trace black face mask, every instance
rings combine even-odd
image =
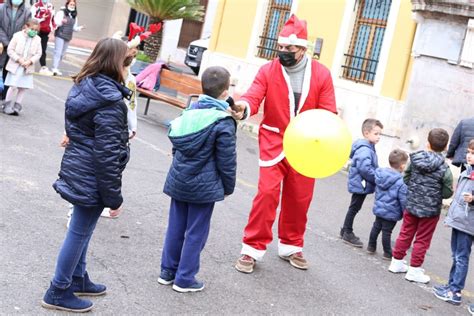
[[[295,52],[278,52],[278,54],[279,60],[282,66],[286,67],[290,67],[296,65],[297,61],[295,58]]]

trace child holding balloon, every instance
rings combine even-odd
[[[369,118],[364,121],[362,125],[362,133],[364,138],[358,140],[353,143],[350,156],[351,164],[349,171],[348,186],[348,190],[352,195],[351,202],[344,221],[343,227],[341,228],[340,235],[343,241],[355,247],[362,248],[363,244],[353,231],[353,224],[355,217],[360,210],[367,195],[375,192],[375,171],[378,167],[378,161],[375,146],[379,141],[383,126],[379,120]]]

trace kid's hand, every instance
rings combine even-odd
[[[230,112],[232,116],[235,120],[241,120],[243,117],[245,112],[246,106],[246,104],[245,103],[241,101],[236,101],[238,102],[235,102],[230,111]]]
[[[67,147],[68,143],[69,145],[69,137],[67,135],[63,135],[63,136],[60,142],[60,147],[65,147],[63,148]]]
[[[111,217],[117,217],[121,214],[122,210],[122,206],[118,207],[118,208],[114,210],[110,209],[109,213]]]
[[[472,194],[467,193],[463,193],[463,198],[465,202],[470,203],[474,200],[472,199],[474,199]]]
[[[19,58],[17,61],[19,64],[23,66],[23,65],[25,61],[23,58]]]

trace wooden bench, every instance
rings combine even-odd
[[[197,77],[181,73],[174,72],[166,69],[162,69],[160,75],[160,89],[163,87],[177,92],[177,96],[172,96],[163,92],[157,91],[151,91],[137,87],[137,91],[140,97],[145,97],[147,100],[144,115],[147,115],[150,102],[152,99],[165,102],[178,107],[184,109],[189,105],[192,99],[202,93],[201,82]]]

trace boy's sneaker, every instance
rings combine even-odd
[[[106,294],[106,287],[105,285],[93,283],[90,279],[86,271],[83,277],[79,277],[73,276],[72,281],[71,287],[73,291],[76,296],[100,296]]]
[[[389,266],[388,270],[393,273],[404,273],[408,271],[408,267],[404,260],[399,260],[392,257],[390,266]]]
[[[363,247],[363,243],[361,242],[359,237],[358,237],[352,232],[349,233],[345,231],[342,238],[344,242],[358,248],[362,248]]]
[[[382,257],[383,259],[388,261],[392,260],[392,254],[384,252]]]
[[[243,273],[252,273],[254,269],[255,263],[256,265],[255,259],[247,255],[242,255],[238,260],[235,266],[236,270]]]
[[[426,283],[430,282],[430,277],[424,273],[424,269],[420,267],[414,267],[410,266],[405,276],[405,279],[412,282],[422,283],[426,284]]]
[[[371,254],[375,254],[376,250],[376,247],[370,246],[370,244],[367,248],[367,253]]]
[[[164,285],[169,285],[173,283],[176,275],[168,270],[164,269],[162,270],[161,271],[160,276],[158,279],[158,283]]]
[[[280,256],[281,259],[288,261],[294,267],[298,269],[307,270],[309,266],[307,261],[304,257],[302,252],[298,252],[288,256]]]
[[[472,304],[468,306],[468,310],[471,315],[474,315],[474,304]]]
[[[180,287],[175,284],[173,284],[172,289],[176,291],[181,293],[196,292],[202,291],[204,288],[204,283],[197,281],[195,283],[187,287]]]
[[[439,285],[433,286],[433,292],[438,291],[445,291],[449,290],[450,287],[449,284],[445,284],[443,285]]]
[[[444,301],[454,305],[460,305],[462,300],[462,298],[461,293],[453,293],[452,291],[448,290],[440,290],[438,291],[434,291],[434,295],[438,298]]]

